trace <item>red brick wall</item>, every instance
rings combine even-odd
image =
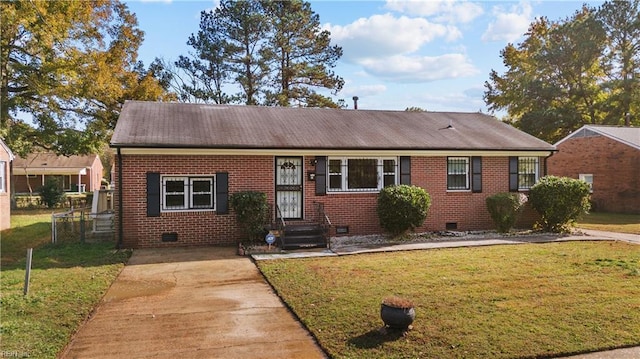
[[[457,223],[457,229],[462,231],[473,230],[486,230],[494,228],[493,223],[487,211],[485,202],[487,197],[498,192],[508,192],[508,157],[483,157],[482,162],[483,170],[482,181],[484,190],[480,193],[473,193],[469,191],[459,192],[450,192],[446,190],[447,168],[447,157],[411,157],[411,184],[424,188],[429,194],[431,198],[431,205],[424,225],[415,231],[438,231],[445,230],[447,222]],[[379,233],[383,230],[380,227],[376,212],[377,193],[330,193],[325,196],[314,196],[314,187],[308,186],[305,192],[307,199],[311,198],[316,201],[324,203],[326,212],[334,226],[349,225],[349,235]],[[533,213],[525,212],[520,225],[530,227],[536,218]],[[541,174],[543,166],[541,159]]]
[[[593,210],[600,211],[626,213],[640,213],[640,150],[634,148],[604,136],[577,138],[568,139],[557,146],[559,151],[548,159],[549,174],[577,179],[579,174],[593,174],[593,185],[592,202],[594,206]]]
[[[239,238],[239,233],[235,226],[235,214],[219,215],[214,212],[183,212],[163,213],[158,217],[146,217],[146,172],[159,172],[163,175],[209,175],[221,172],[229,172],[229,194],[249,189],[266,192],[270,205],[274,200],[274,156],[159,156],[123,155],[123,198],[124,210],[123,243],[125,247],[162,247],[169,246],[234,244]],[[444,230],[447,222],[456,222],[458,230],[476,230],[493,229],[493,224],[486,209],[485,198],[495,193],[508,191],[508,157],[483,157],[483,193],[459,192],[446,192],[446,157],[411,157],[411,184],[424,188],[430,194],[432,202],[426,222],[418,231]],[[315,169],[309,165],[311,158],[304,158],[304,179],[305,215],[308,219],[313,213],[313,201],[324,203],[326,213],[334,226],[349,226],[349,235],[381,233],[376,211],[377,193],[329,193],[323,196],[315,196],[315,182],[306,179],[306,173]],[[161,235],[166,232],[178,232],[178,242],[161,242]],[[522,221],[526,225],[532,224],[531,216]],[[119,197],[116,192],[115,205],[117,211]],[[118,179],[116,174],[116,191],[118,190]]]
[[[127,155],[122,158],[123,172],[123,211],[124,221],[122,242],[125,247],[155,247],[197,245],[210,245],[233,244],[240,236],[235,227],[235,219],[233,213],[221,215],[211,211],[162,213],[160,217],[146,217],[146,172],[158,172],[164,175],[212,175],[218,172],[229,172],[229,193],[247,190],[255,190],[267,193],[269,202],[273,203],[274,184],[273,179],[273,157],[255,157],[237,156],[231,157],[209,156],[155,156]],[[178,232],[178,242],[161,242],[161,235],[167,232]],[[118,183],[119,179],[116,174],[116,193],[114,202],[116,211],[119,207]],[[116,222],[120,219],[116,214]]]

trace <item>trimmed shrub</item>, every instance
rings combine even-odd
[[[510,231],[517,221],[527,201],[527,197],[523,194],[519,193],[514,193],[505,192],[499,193],[486,198],[486,203],[488,211],[499,233],[506,233]]]
[[[65,193],[61,188],[57,179],[49,177],[46,181],[44,186],[43,186],[38,189],[42,203],[46,205],[50,209],[55,207],[59,205],[63,201],[65,197]]]
[[[581,180],[565,177],[545,176],[530,189],[529,198],[532,208],[540,214],[541,218],[538,224],[543,230],[555,232],[568,232],[575,224],[576,220],[590,209],[589,196],[590,191],[587,183]]]
[[[417,186],[401,185],[384,187],[378,195],[377,204],[377,212],[382,228],[391,235],[396,236],[404,233],[409,230],[413,230],[423,224],[426,218],[431,202],[429,194],[423,189]]]
[[[243,191],[232,194],[230,198],[230,206],[234,209],[237,221],[244,231],[248,240],[256,242],[260,240],[265,231],[264,226],[267,222],[269,209],[266,193],[254,191]]]

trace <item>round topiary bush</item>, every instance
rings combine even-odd
[[[529,198],[532,208],[540,214],[541,218],[538,225],[544,230],[555,232],[565,232],[569,231],[579,217],[590,209],[589,196],[590,190],[588,184],[581,180],[565,177],[545,176],[529,190]]]
[[[377,213],[382,227],[385,231],[394,236],[400,235],[409,230],[413,230],[423,224],[426,218],[431,202],[429,194],[423,189],[416,186],[402,185],[384,187],[378,195],[377,206]]]
[[[523,194],[517,193],[501,192],[486,198],[487,209],[499,233],[506,233],[510,231],[515,224],[527,201],[527,197]]]

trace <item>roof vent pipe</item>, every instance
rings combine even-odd
[[[357,97],[359,96],[354,96],[352,97],[354,104],[354,110],[357,110],[358,109],[358,105],[357,102],[359,98]]]
[[[625,127],[630,127],[631,123],[630,122],[630,118],[631,116],[629,112],[627,112],[625,116]]]

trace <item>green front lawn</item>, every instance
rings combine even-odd
[[[568,242],[368,254],[334,257],[259,261],[258,266],[276,290],[332,357],[339,358],[495,358],[550,357],[640,344],[640,246],[617,242]],[[388,295],[403,296],[414,301],[417,314],[413,329],[404,336],[397,332],[381,333],[380,302]]]
[[[582,217],[578,222],[577,226],[580,228],[625,233],[636,234],[640,234],[640,215],[636,214],[620,214],[608,213],[592,212]]]
[[[2,343],[2,352],[12,356],[38,358],[54,358],[65,346],[72,335],[95,307],[124,265],[130,254],[130,251],[115,251],[113,242],[83,243],[63,241],[54,245],[50,243],[51,233],[51,211],[16,211],[11,215],[12,228],[0,233],[1,268],[0,301],[2,312],[0,323],[0,332]],[[23,296],[27,248],[34,248],[29,292],[27,296]]]

